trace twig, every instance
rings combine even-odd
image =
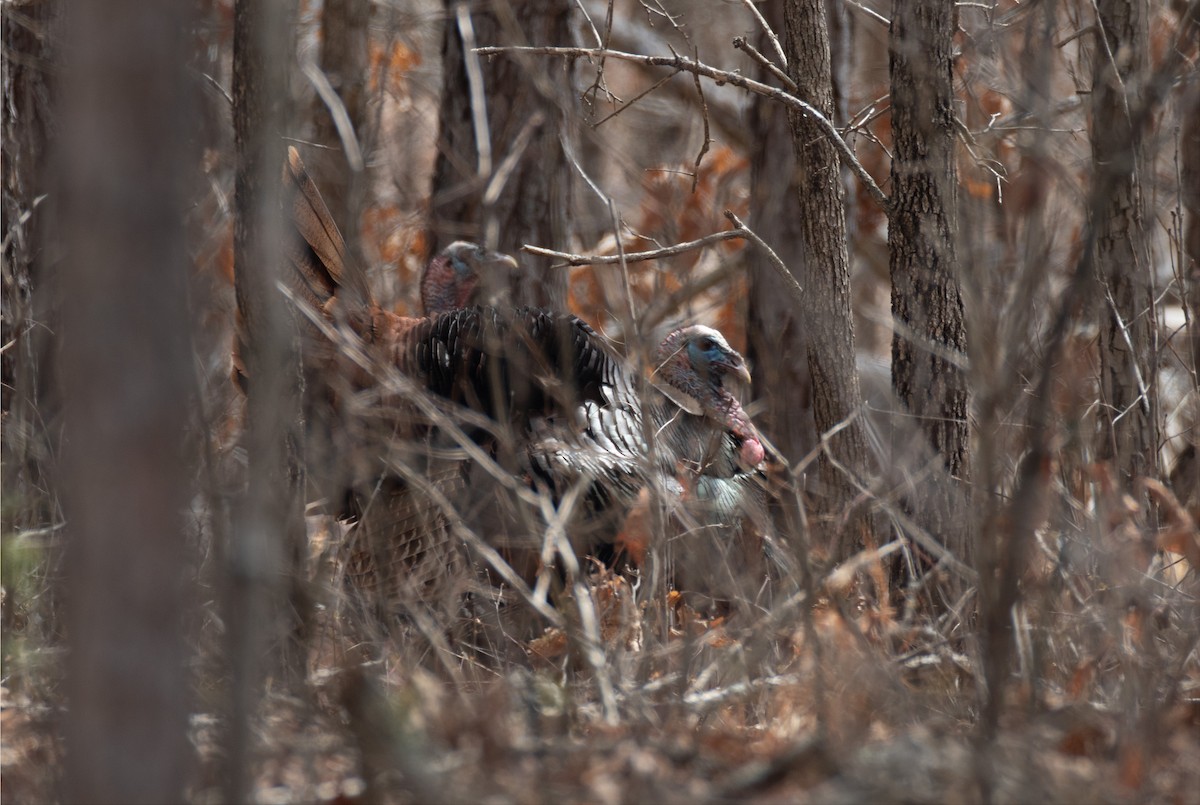
[[[516,53],[571,58],[612,58],[646,65],[671,67],[714,80],[719,85],[728,84],[780,102],[807,115],[834,146],[843,162],[856,175],[883,210],[889,210],[889,199],[857,158],[852,150],[839,134],[836,127],[815,107],[785,91],[748,78],[738,73],[721,70],[677,54],[670,56],[651,56],[599,48],[547,47],[481,47],[474,51],[482,56]]]
[[[886,26],[890,26],[890,20],[886,17],[854,0],[843,0],[847,5],[855,9],[864,13],[870,17]]]
[[[485,207],[489,207],[495,204],[517,165],[532,140],[534,134],[543,124],[545,120],[542,112],[535,112],[524,125],[514,140],[509,152],[502,161],[491,178],[483,195],[482,202]]]
[[[648,251],[627,253],[623,255],[583,255],[556,251],[527,244],[522,246],[523,251],[560,260],[564,266],[605,265],[639,262],[676,256],[692,250],[703,248],[722,241],[747,238],[745,231],[734,229],[711,234],[698,239]]]
[[[597,128],[611,118],[615,117],[634,105],[643,98],[649,95],[678,75],[680,71],[677,70],[661,79],[650,87],[637,95],[620,107],[593,124],[593,128]]]
[[[698,186],[700,165],[712,142],[707,105],[705,99],[699,75],[693,74],[694,82],[699,99],[701,109],[703,125],[703,142],[695,160],[691,193],[695,193]],[[698,57],[698,50],[695,55]]]
[[[605,31],[603,38],[596,28],[582,0],[576,0],[576,4],[584,16],[596,40],[597,46],[603,48],[608,47],[611,43],[613,20],[613,0],[608,0],[605,18]],[[592,84],[584,92],[582,97],[586,98],[590,95],[594,101],[597,93],[602,90],[610,101],[619,103],[620,99],[608,89],[604,76],[605,65],[603,58],[597,67],[596,76]]]
[[[231,108],[233,105],[233,99],[229,92],[220,84],[218,80],[209,74],[192,68],[188,68],[193,72],[201,77],[204,81],[224,98]]]
[[[1112,79],[1115,83],[1120,93],[1120,102],[1127,121],[1132,121],[1132,116],[1130,111],[1128,91],[1122,76],[1110,44],[1108,35],[1104,28],[1104,19],[1098,7],[1097,0],[1092,0],[1092,7],[1096,15],[1096,22],[1095,26],[1097,37],[1102,45],[1109,66],[1112,72]]]
[[[890,104],[882,109],[878,106],[890,98],[890,91],[873,100],[853,115],[847,125],[840,130],[844,134],[866,127],[870,122],[890,109]]]
[[[1079,29],[1054,43],[1055,48],[1062,48],[1074,40],[1098,30],[1098,27],[1095,23],[1079,28]]]
[[[743,51],[768,72],[782,82],[790,92],[796,92],[798,88],[795,82],[781,69],[753,46],[743,37],[735,37],[732,43],[734,48]]]
[[[601,36],[584,3],[580,0],[575,0],[575,4],[583,16],[587,25],[590,29],[598,47],[605,47],[605,39]],[[611,14],[611,2],[609,2],[609,9]]]
[[[464,2],[456,4],[455,10],[457,26],[463,45],[463,60],[469,88],[473,123],[477,152],[477,176],[481,178],[489,176],[492,171],[491,141],[483,82],[482,70],[479,59],[480,50],[475,48],[475,37],[468,4]]]
[[[823,582],[824,589],[837,593],[843,592],[849,588],[855,576],[863,568],[872,563],[880,562],[888,556],[903,548],[906,543],[902,540],[895,540],[879,548],[871,550],[864,550],[836,566],[826,577]]]
[[[316,142],[295,137],[288,136],[284,136],[279,139],[287,143],[293,143],[315,149],[331,151],[337,151],[336,147],[326,144]]]
[[[344,103],[332,86],[325,74],[316,63],[310,60],[305,62],[302,67],[302,72],[312,85],[329,112],[341,141],[348,165],[355,174],[364,170],[364,160],[354,127]]]
[[[938,562],[955,571],[960,577],[973,584],[978,582],[979,576],[978,572],[958,559],[932,535],[922,528],[899,508],[891,505],[881,499],[848,468],[835,457],[830,446],[833,436],[841,430],[849,426],[857,418],[858,412],[856,411],[820,438],[818,445],[801,463],[809,463],[813,454],[824,453],[831,466],[844,475],[860,494],[872,500],[902,528],[909,539],[934,557]]]
[[[789,290],[798,306],[803,303],[803,290],[797,280],[778,255],[764,240],[751,230],[730,210],[725,210],[725,217],[735,225],[737,231],[741,232],[767,255],[769,263]]]
[[[743,4],[754,17],[768,38],[774,48],[779,59],[779,63],[784,67],[788,65],[788,60],[778,37],[758,10],[753,0],[742,0]]]
[[[723,265],[697,278],[692,278],[683,286],[667,296],[655,299],[642,314],[642,321],[644,329],[651,329],[656,327],[695,298],[724,282],[743,268],[737,261],[729,260]]]

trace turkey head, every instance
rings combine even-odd
[[[761,437],[734,393],[726,385],[727,381],[749,386],[751,377],[743,357],[731,347],[719,331],[703,325],[694,325],[673,331],[665,338],[656,351],[653,378],[662,391],[688,413],[709,418],[722,426],[733,438],[737,446],[737,462],[740,469],[747,471],[755,469],[763,462],[765,455]]]

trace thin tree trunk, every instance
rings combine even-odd
[[[370,3],[366,0],[325,0],[322,16],[322,37],[320,57],[320,69],[341,102],[358,148],[365,159],[370,140],[364,127],[366,103],[366,83],[368,72]],[[359,265],[363,265],[358,222],[361,209],[364,178],[362,164],[354,165],[347,155],[346,144],[335,123],[335,116],[330,104],[318,94],[314,101],[314,140],[329,149],[313,149],[305,154],[306,166],[313,176],[325,202],[344,237],[349,251]]]
[[[275,284],[282,268],[283,224],[280,203],[281,174],[285,155],[282,137],[285,121],[292,14],[290,4],[273,0],[237,0],[234,9],[233,75],[232,90],[236,150],[235,288],[248,348],[243,356],[250,379],[247,406],[248,489],[239,509],[230,550],[230,585],[227,614],[233,690],[226,798],[233,802],[248,799],[249,718],[255,711],[262,675],[259,656],[268,643],[278,647],[272,659],[276,670],[303,670],[303,624],[308,610],[303,591],[305,548],[301,446],[300,374],[293,314]]]
[[[62,267],[62,367],[67,435],[62,479],[70,529],[68,601],[70,614],[69,704],[66,800],[73,802],[181,802],[191,752],[187,738],[190,686],[183,629],[185,610],[194,600],[192,584],[185,582],[189,551],[184,517],[194,465],[185,434],[195,389],[186,299],[190,264],[183,225],[199,163],[189,132],[196,124],[197,86],[185,69],[194,4],[188,0],[163,0],[150,4],[77,3],[68,5],[63,140],[63,223],[69,251]]]
[[[1096,260],[1101,396],[1106,412],[1099,455],[1111,459],[1126,489],[1136,477],[1157,476],[1158,439],[1154,389],[1156,372],[1152,277],[1144,201],[1139,176],[1147,165],[1143,137],[1130,129],[1129,105],[1138,101],[1127,82],[1144,79],[1147,68],[1147,7],[1136,0],[1101,0],[1098,5],[1101,31],[1096,35],[1091,134],[1095,182],[1108,181],[1112,191],[1107,193],[1097,220]]]
[[[475,45],[560,45],[571,40],[569,4],[566,0],[535,0],[512,4],[502,0],[480,3],[448,2],[443,50],[444,83],[440,114],[439,154],[435,170],[431,216],[434,250],[456,239],[469,239],[517,256],[525,243],[554,246],[569,243],[570,227],[567,212],[571,196],[572,172],[561,143],[565,110],[573,107],[569,70],[549,67],[545,62],[520,56],[480,60],[464,44],[464,35],[473,38]],[[545,276],[522,276],[514,298],[520,303],[565,307],[566,272],[556,271]],[[471,82],[478,66],[478,82]]]
[[[790,463],[800,460],[816,444],[806,352],[805,328],[800,325],[803,316],[760,250],[750,248],[745,251],[751,281],[748,323],[748,357],[754,368],[754,398],[766,402],[766,413],[755,419]],[[749,124],[756,145],[751,156],[751,181],[749,219],[755,230],[774,250],[795,275],[803,275],[802,217],[796,212],[800,189],[797,183],[791,130],[785,107],[770,99],[756,96],[751,106]],[[784,29],[783,7],[779,4],[764,5],[763,14],[777,35]],[[758,48],[761,53],[772,53],[766,34],[761,34]],[[774,81],[764,74],[759,80]]]
[[[861,402],[855,355],[843,191],[837,153],[816,126],[803,115],[792,110],[789,114],[796,160],[803,275],[806,304],[803,317],[807,327],[809,372],[812,384],[814,418],[818,435],[830,434],[829,453],[821,455],[820,476],[824,490],[823,513],[843,517],[854,504],[858,492],[847,473],[866,483],[870,458],[861,421],[856,418]],[[798,87],[798,95],[828,117],[833,109],[827,16],[823,0],[786,0],[784,42],[789,74]],[[837,551],[844,558],[870,541],[870,519],[860,506],[847,521],[848,529]],[[853,418],[849,425],[834,434],[834,429]]]
[[[956,557],[969,564],[973,556],[963,509],[955,503],[956,482],[969,478],[968,394],[965,327],[956,253],[957,189],[954,148],[953,37],[956,25],[954,0],[899,0],[893,2],[889,44],[891,79],[893,153],[891,206],[888,231],[894,331],[892,346],[892,384],[899,399],[917,420],[950,477],[934,481],[932,494],[921,494],[922,510],[916,514]]]
[[[1200,89],[1193,88],[1183,99],[1182,108],[1183,125],[1181,133],[1181,186],[1184,210],[1183,231],[1183,285],[1182,300],[1187,313],[1188,329],[1183,353],[1185,365],[1191,372],[1190,385],[1192,393],[1200,397]],[[1171,483],[1176,495],[1186,504],[1200,508],[1200,434],[1192,433],[1190,442],[1178,456],[1171,470]]]

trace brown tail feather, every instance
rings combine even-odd
[[[282,210],[288,216],[291,232],[285,239],[283,254],[290,267],[286,280],[292,291],[301,302],[319,310],[330,310],[330,301],[337,297],[342,310],[363,311],[370,307],[370,297],[363,275],[348,257],[343,237],[296,149],[289,146],[287,162],[282,171]],[[233,354],[232,377],[244,392],[248,386],[248,379],[242,356],[246,348],[244,327],[239,316]]]
[[[303,299],[321,309],[336,293],[348,306],[370,305],[370,295],[361,271],[352,262],[347,254],[345,241],[315,184],[307,172],[297,150],[289,146],[288,163],[283,172],[285,213],[289,214],[299,238],[290,244],[287,254],[301,281],[298,289]]]

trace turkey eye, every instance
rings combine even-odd
[[[704,351],[713,351],[716,347],[714,340],[709,337],[705,337],[701,339],[699,346]]]

